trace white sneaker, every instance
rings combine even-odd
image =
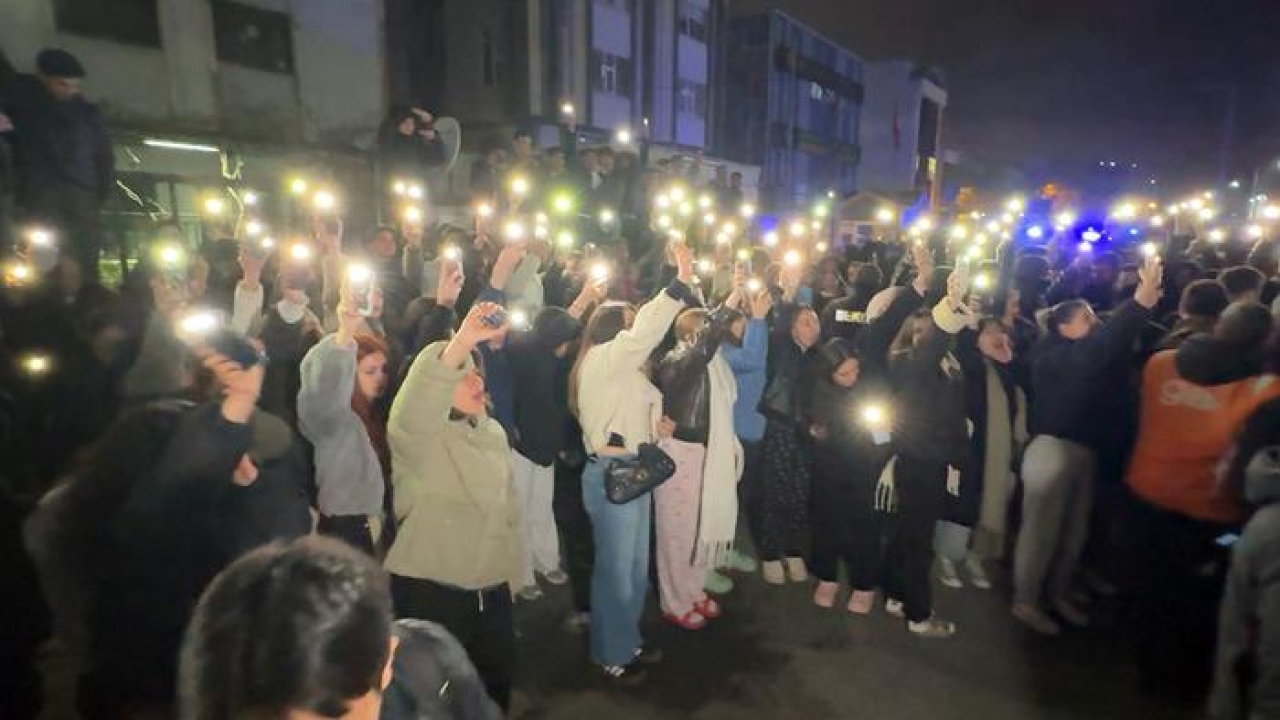
[[[978,556],[970,553],[966,558],[964,563],[966,572],[972,585],[976,588],[984,590],[990,589],[992,585],[988,577],[985,572],[982,559]]]
[[[938,573],[940,582],[945,586],[950,588],[957,589],[963,588],[964,584],[958,573],[954,562],[945,558],[938,558]]]
[[[543,593],[537,585],[531,585],[523,588],[518,592],[518,597],[522,600],[531,602],[539,600],[543,597]]]
[[[889,599],[885,601],[884,609],[887,615],[904,620],[905,614],[903,603],[898,600]]]
[[[556,586],[564,585],[569,579],[567,574],[563,569],[556,568],[544,574],[543,577],[549,583]]]
[[[781,585],[786,582],[786,578],[783,563],[780,561],[765,561],[761,563],[762,576],[765,582],[771,585]]]
[[[942,639],[950,637],[956,632],[956,626],[952,622],[940,620],[935,617],[931,617],[922,622],[908,622],[909,632],[917,637],[932,639]]]
[[[791,582],[805,582],[808,578],[807,568],[803,559],[796,557],[789,557],[785,560],[787,576]]]

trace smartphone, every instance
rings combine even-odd
[[[1239,541],[1240,537],[1238,534],[1229,532],[1221,535],[1215,539],[1215,544],[1224,548],[1229,548],[1234,546]]]
[[[493,328],[501,327],[507,319],[507,311],[500,307],[488,315],[482,317],[481,321],[486,327]]]
[[[376,290],[376,275],[367,265],[355,264],[348,267],[348,287],[354,299],[356,312],[362,316],[368,317],[373,315],[373,297]]]
[[[229,328],[224,313],[205,310],[191,312],[178,322],[178,337],[190,347],[206,346],[230,359],[246,369],[264,363],[266,358],[248,339]]]

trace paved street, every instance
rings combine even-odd
[[[841,608],[824,612],[810,604],[811,583],[774,588],[738,575],[739,587],[722,601],[726,615],[701,632],[688,633],[660,622],[655,613],[656,599],[651,596],[647,638],[662,645],[667,657],[639,690],[604,689],[584,662],[585,641],[558,629],[568,606],[567,591],[557,589],[535,605],[522,604],[518,613],[521,636],[517,685],[526,694],[522,718],[572,719],[689,718],[890,718],[897,720],[1072,718],[1192,718],[1196,714],[1138,694],[1130,655],[1120,640],[1113,613],[1103,613],[1095,629],[1055,640],[1037,639],[1013,624],[999,583],[995,591],[938,589],[938,608],[960,625],[957,637],[946,641],[919,641],[879,610],[869,618],[853,618]]]

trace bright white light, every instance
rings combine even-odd
[[[442,252],[444,258],[451,261],[457,261],[461,259],[461,252],[458,247],[450,245],[445,247]]]
[[[256,236],[262,233],[264,229],[263,224],[257,220],[248,220],[245,224],[245,232],[247,236],[252,237]]]
[[[753,277],[748,279],[746,282],[746,287],[748,291],[754,294],[759,292],[762,288],[762,282],[758,279]]]
[[[599,218],[601,223],[605,225],[609,225],[613,223],[615,219],[615,214],[613,210],[608,208],[605,208],[600,211]]]
[[[514,309],[508,313],[508,318],[510,326],[515,329],[527,329],[529,322],[528,315],[524,310]]]
[[[332,210],[336,205],[336,198],[333,193],[325,190],[319,190],[313,196],[313,204],[316,209],[324,211]]]
[[[788,226],[789,234],[793,237],[802,237],[806,231],[804,224],[798,221],[794,221]]]
[[[1262,237],[1264,233],[1264,231],[1262,227],[1258,225],[1251,225],[1247,227],[1246,232],[1247,236],[1254,239]]]
[[[962,240],[967,237],[968,231],[966,227],[962,225],[954,225],[950,231],[950,238],[957,240]]]
[[[1098,231],[1092,228],[1088,228],[1081,235],[1083,240],[1089,243],[1097,242],[1102,238],[1102,234]]]
[[[777,246],[779,241],[779,234],[775,231],[769,231],[763,236],[763,241],[766,246],[773,247]]]
[[[892,222],[895,218],[895,214],[893,210],[888,208],[880,208],[876,213],[876,220],[881,223],[887,223]]]
[[[573,104],[569,102],[566,102],[561,105],[560,110],[563,115],[571,117],[575,114],[575,109]]]
[[[180,322],[180,328],[183,333],[190,335],[203,335],[208,333],[217,328],[219,324],[217,315],[208,311],[201,311],[190,314]]]
[[[802,258],[799,252],[795,250],[788,250],[784,255],[783,259],[785,264],[792,267],[796,267],[801,264]]]
[[[304,244],[298,243],[290,246],[290,256],[293,260],[301,262],[309,261],[312,257],[312,251],[310,247]]]
[[[221,151],[218,147],[204,144],[191,143],[153,138],[147,138],[143,140],[143,144],[150,147],[174,150],[207,153],[217,153]]]
[[[1198,217],[1202,220],[1207,220],[1211,219],[1216,215],[1215,211],[1211,208],[1206,207],[1198,211]]]
[[[699,197],[698,203],[699,207],[703,209],[707,209],[712,207],[713,203],[713,199],[708,195],[705,194]]]
[[[1137,215],[1137,209],[1135,205],[1131,203],[1124,203],[1119,206],[1113,211],[1113,215],[1117,218],[1123,220],[1131,220]]]
[[[631,144],[633,140],[632,132],[626,128],[622,128],[617,131],[615,135],[615,139],[618,144],[625,146],[627,146]]]
[[[1280,206],[1272,205],[1265,206],[1262,211],[1262,216],[1266,219],[1271,220],[1280,219]]]
[[[1056,221],[1059,225],[1070,226],[1075,222],[1076,218],[1075,214],[1069,211],[1064,211],[1057,214]]]
[[[210,215],[219,215],[225,210],[225,203],[220,197],[210,197],[205,199],[203,206],[205,212]]]
[[[754,206],[748,203],[742,205],[739,210],[740,215],[744,218],[750,218],[754,216],[756,211]]]
[[[371,279],[373,274],[372,270],[369,266],[361,264],[352,264],[348,269],[348,277],[352,282],[359,283],[367,282]]]
[[[1141,252],[1144,257],[1151,258],[1156,256],[1159,250],[1155,242],[1144,242],[1141,247]]]
[[[530,191],[530,183],[528,179],[522,176],[514,176],[510,182],[510,188],[512,193],[518,196],[524,196]]]
[[[43,228],[35,228],[30,230],[27,234],[28,239],[31,245],[42,247],[47,247],[53,244],[54,237],[52,232]]]
[[[862,421],[869,425],[878,426],[883,424],[887,418],[887,413],[881,406],[875,405],[869,405],[862,408],[860,413]]]
[[[525,237],[525,229],[523,224],[517,221],[511,221],[506,224],[503,229],[503,236],[509,242],[517,242],[521,240]]]
[[[487,203],[482,203],[477,206],[476,211],[477,215],[482,218],[487,218],[493,215],[494,211],[493,206]]]
[[[420,185],[414,184],[408,186],[406,192],[409,198],[417,200],[422,199],[425,195],[425,189]]]
[[[1020,198],[1015,197],[1008,201],[1005,206],[1008,211],[1014,213],[1020,212],[1024,209],[1025,205],[1024,201]]]
[[[598,262],[592,266],[590,273],[592,278],[597,281],[601,281],[606,280],[609,276],[609,267],[603,262]]]
[[[260,198],[257,192],[251,191],[245,191],[242,195],[242,200],[245,205],[249,207],[254,207],[258,205]]]
[[[1027,237],[1034,239],[1039,239],[1044,236],[1044,232],[1043,228],[1037,225],[1033,225],[1027,229]]]
[[[710,274],[714,269],[714,264],[711,260],[703,258],[697,261],[697,267],[699,273],[706,274]]]
[[[1208,236],[1210,241],[1216,243],[1224,241],[1226,238],[1226,232],[1218,227],[1209,232]]]
[[[420,223],[423,219],[424,215],[422,209],[416,206],[406,206],[403,212],[404,220],[410,223]]]

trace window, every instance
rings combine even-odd
[[[90,37],[116,41],[122,43],[159,48],[161,44],[157,4],[157,0],[114,0],[107,2],[100,0],[54,0],[53,5],[55,24],[59,31]]]
[[[678,110],[682,113],[694,115],[701,118],[706,118],[706,85],[687,81],[680,81],[678,97]]]
[[[291,21],[287,13],[266,10],[226,0],[216,0],[212,5],[217,59],[220,61],[269,72],[289,74],[294,70]]]
[[[695,40],[705,43],[707,38],[707,25],[708,13],[707,9],[684,0],[680,7],[679,32]]]
[[[595,88],[601,92],[610,94],[626,96],[632,95],[633,81],[632,59],[618,56],[596,50],[593,54],[598,71]]]
[[[834,92],[818,83],[810,81],[809,84],[809,95],[812,100],[828,104],[834,104],[837,100]]]

